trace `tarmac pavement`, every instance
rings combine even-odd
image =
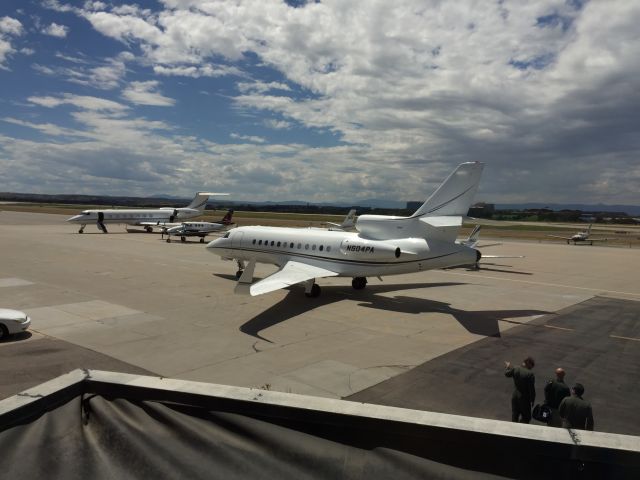
[[[0,344],[0,358],[7,359],[6,348],[12,349],[10,357],[23,366],[33,365],[32,373],[23,372],[37,384],[60,373],[32,359],[40,355],[28,345],[43,341],[62,341],[110,358],[125,366],[168,377],[254,387],[337,398],[347,397],[487,338],[498,346],[509,340],[510,330],[596,297],[640,301],[640,284],[637,280],[640,250],[538,243],[510,242],[486,249],[486,254],[527,255],[522,259],[495,259],[478,271],[458,269],[372,279],[364,291],[354,291],[346,278],[319,279],[323,294],[318,299],[308,299],[300,286],[257,297],[233,295],[235,265],[210,254],[198,241],[164,243],[159,234],[125,233],[124,226],[110,225],[107,236],[89,225],[81,236],[62,216],[1,211],[0,216],[0,307],[24,310],[32,316],[32,337]],[[88,359],[69,348],[70,367],[108,368],[86,364]],[[483,367],[501,376],[503,351],[496,347],[496,361]],[[0,394],[18,393],[29,382],[18,382],[13,393],[6,384]],[[256,270],[257,277],[269,274],[275,268],[261,265]],[[632,340],[632,348],[640,348],[640,343]]]

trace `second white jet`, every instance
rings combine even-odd
[[[352,287],[357,290],[365,288],[368,277],[394,275],[475,263],[482,256],[475,248],[456,242],[456,237],[476,193],[483,168],[483,163],[472,162],[460,164],[415,213],[409,217],[370,215],[360,215],[355,225],[357,232],[253,226],[235,228],[207,245],[208,250],[226,260],[236,260],[238,265],[236,293],[248,293],[255,296],[304,282],[305,294],[311,298],[320,295],[320,287],[314,282],[318,278],[339,276],[353,278]],[[254,283],[253,276],[256,262],[277,265],[278,271]]]

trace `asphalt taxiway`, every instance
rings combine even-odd
[[[346,278],[321,279],[322,295],[316,299],[305,298],[301,286],[257,297],[233,295],[235,265],[210,254],[198,241],[166,244],[158,234],[127,234],[122,226],[110,226],[108,236],[88,226],[82,236],[63,216],[2,211],[0,215],[0,307],[24,310],[32,317],[31,333],[0,344],[0,373],[3,379],[20,368],[21,382],[1,381],[0,397],[5,397],[44,380],[66,372],[77,357],[75,366],[151,373],[162,376],[339,398],[367,394],[367,401],[411,402],[412,407],[509,420],[508,400],[512,386],[502,376],[503,360],[519,361],[522,354],[536,354],[539,396],[545,379],[558,362],[567,362],[569,381],[582,379],[596,411],[608,408],[607,397],[590,397],[598,380],[595,371],[614,389],[628,393],[628,405],[638,405],[637,369],[621,368],[619,362],[639,361],[640,342],[637,321],[640,308],[639,249],[573,246],[543,243],[509,242],[487,249],[487,254],[526,255],[524,259],[494,259],[478,271],[458,269],[372,279],[364,291],[354,291]],[[562,313],[596,299],[624,301],[627,314],[595,316],[570,338],[568,327],[553,322]],[[491,385],[491,406],[503,403],[505,408],[492,409],[469,393],[484,382]],[[404,398],[393,400],[385,386],[401,391],[395,383],[406,378],[423,385],[421,390],[404,389]],[[640,434],[640,420],[627,418],[632,430],[618,431],[620,423],[602,426],[603,431]],[[54,361],[39,361],[53,341],[60,357]],[[559,354],[565,348],[584,352],[574,362]],[[255,276],[265,276],[275,268],[260,265]],[[594,351],[592,340],[599,335],[608,339]],[[625,354],[619,357],[601,354],[618,350]],[[456,359],[466,351],[467,358],[460,364]],[[545,336],[529,334],[543,328]],[[451,389],[444,391],[436,377]],[[438,367],[438,376],[427,369]],[[625,405],[624,395],[615,401]]]

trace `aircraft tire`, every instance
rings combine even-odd
[[[312,287],[310,292],[305,292],[305,295],[309,298],[316,298],[320,295],[321,291],[321,290],[320,286],[314,283]]]
[[[352,281],[352,287],[356,290],[360,290],[365,288],[367,284],[367,280],[366,277],[354,277]]]
[[[0,340],[2,340],[4,338],[8,337],[9,334],[7,329],[4,325],[0,325]]]
[[[83,234],[83,229],[81,229],[77,232],[80,234]]]
[[[171,239],[169,238],[167,238],[166,241],[166,243],[171,243]]]
[[[181,242],[186,242],[186,239],[183,235],[181,238]]]
[[[242,270],[238,270],[235,275],[237,281],[238,280],[239,280],[243,272]]]
[[[205,243],[205,239],[204,238],[200,238],[200,243]]]

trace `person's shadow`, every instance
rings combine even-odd
[[[357,301],[359,306],[390,311],[390,312],[419,314],[421,313],[438,312],[451,315],[470,333],[486,336],[500,337],[499,320],[516,317],[524,317],[551,313],[537,310],[495,310],[465,311],[451,307],[448,303],[427,299],[404,296],[384,296],[380,294],[404,290],[463,285],[465,283],[446,282],[444,283],[420,283],[389,285],[370,285],[352,295],[346,295],[347,286],[323,286],[321,295],[317,298],[307,298],[299,287],[290,287],[286,296],[279,302],[241,325],[240,331],[266,342],[274,343],[260,335],[262,331],[313,309],[345,300]]]

